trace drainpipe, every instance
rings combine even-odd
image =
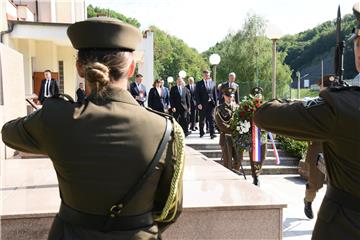
[[[12,32],[14,28],[15,23],[10,23],[8,24],[9,28],[10,29],[3,31],[1,31],[0,36],[0,42],[3,43],[3,37],[4,35]]]
[[[36,22],[39,22],[39,8],[38,10],[39,6],[38,0],[35,1],[36,11],[35,9],[36,13]]]

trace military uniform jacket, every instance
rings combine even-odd
[[[26,152],[46,154],[50,157],[56,171],[63,201],[69,206],[77,210],[91,214],[106,215],[113,204],[120,200],[143,174],[146,168],[151,161],[164,134],[166,121],[164,117],[148,111],[137,103],[128,91],[110,87],[103,98],[90,95],[84,104],[72,103],[59,98],[52,98],[45,102],[43,108],[28,116],[11,121],[4,125],[2,132],[3,141],[10,147]],[[147,181],[123,209],[121,216],[131,216],[153,211],[161,211],[167,199],[174,170],[174,163],[172,157],[172,140],[170,140],[160,160],[157,172],[149,177]],[[84,239],[127,239],[152,239],[157,237],[158,231],[156,225],[146,229],[137,229],[133,231],[104,233],[84,230],[71,226],[64,227],[64,231],[60,230],[64,235],[64,239],[72,239],[72,233],[76,234]],[[180,202],[179,211],[182,207]]]
[[[326,89],[320,92],[320,97],[316,99],[305,102],[282,103],[276,100],[264,104],[261,108],[256,111],[254,120],[258,126],[269,131],[303,140],[319,141],[323,142],[323,148],[329,180],[331,185],[337,188],[353,195],[360,199],[360,116],[360,93],[359,89],[351,88],[336,91],[330,89]]]
[[[222,146],[225,145],[225,134],[232,134],[231,125],[231,121],[233,113],[233,111],[234,111],[232,106],[225,103],[224,103],[216,107],[215,114],[215,121],[221,133],[220,134],[219,144]]]

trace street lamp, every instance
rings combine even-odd
[[[180,70],[182,71],[178,71],[180,72],[178,73],[179,77],[184,78],[185,78],[187,74],[184,70]]]
[[[272,97],[273,99],[276,98],[276,58],[277,60],[276,53],[276,41],[280,39],[281,35],[281,31],[276,27],[272,25],[269,25],[267,28],[266,33],[267,37],[272,40]]]
[[[170,84],[174,81],[174,80],[172,76],[168,76],[170,77],[167,77],[167,83]],[[170,86],[169,85],[169,87],[170,87]]]
[[[215,53],[210,55],[209,60],[210,63],[213,68],[213,80],[216,86],[216,66],[220,63],[221,59],[221,57],[217,54]]]

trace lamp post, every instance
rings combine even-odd
[[[170,89],[170,85],[174,80],[172,76],[168,76],[170,77],[167,77],[167,82]]]
[[[268,38],[272,40],[272,98],[276,98],[276,58],[277,60],[276,54],[277,56],[276,48],[276,44],[277,40],[279,40],[281,36],[281,31],[276,27],[272,25],[270,25],[267,27],[266,34],[268,37]]]
[[[216,66],[220,63],[221,59],[221,57],[217,54],[215,53],[210,55],[209,60],[210,63],[213,68],[213,80],[216,86]]]
[[[184,70],[180,70],[182,71],[178,71],[180,72],[178,73],[179,77],[184,78],[185,78],[187,74]]]

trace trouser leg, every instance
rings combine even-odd
[[[204,135],[204,131],[205,115],[205,110],[203,109],[201,110],[199,110],[199,127],[200,135]]]

